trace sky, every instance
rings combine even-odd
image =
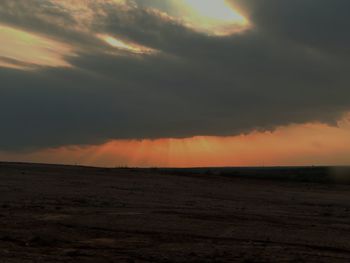
[[[350,2],[342,0],[92,0],[1,0],[0,8],[0,160],[76,164],[114,167],[123,166],[154,167],[324,165],[350,165],[350,17],[348,13]]]

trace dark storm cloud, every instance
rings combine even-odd
[[[346,14],[350,7],[350,2],[341,0],[265,0],[250,0],[232,1],[246,11],[253,26],[250,30],[227,37],[215,37],[199,33],[185,27],[175,20],[166,19],[154,11],[133,7],[126,10],[108,1],[89,1],[95,11],[92,23],[82,25],[69,11],[51,4],[43,6],[43,1],[26,1],[28,9],[24,6],[23,1],[5,1],[0,2],[0,20],[4,23],[47,35],[72,44],[77,50],[77,55],[66,58],[73,68],[45,68],[35,71],[25,71],[0,68],[0,117],[2,121],[0,149],[26,149],[32,147],[48,147],[75,144],[95,144],[111,139],[132,138],[186,137],[196,135],[232,135],[257,129],[272,129],[279,125],[312,121],[334,122],[342,114],[350,109],[349,44],[350,17]],[[107,52],[113,50],[97,38],[95,34],[108,34],[155,49],[157,53],[145,55]],[[85,25],[90,31],[78,29]]]
[[[285,0],[270,0],[266,1],[250,0],[237,0],[241,5],[246,7],[250,11],[254,22],[260,30],[267,34],[269,34],[307,46],[314,49],[321,49],[326,50],[331,53],[338,52],[345,52],[341,55],[349,55],[350,47],[349,20],[348,11],[350,7],[349,1],[335,0],[337,1],[321,0],[317,1],[311,0],[297,0],[293,1]]]

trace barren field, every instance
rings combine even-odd
[[[111,169],[25,164],[0,164],[0,262],[8,263],[17,262],[153,262],[301,262],[350,262],[350,185],[336,184],[295,182],[227,176],[162,173],[150,170],[124,169]]]

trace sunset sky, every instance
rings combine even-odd
[[[350,165],[350,1],[336,0],[90,0],[0,0],[0,160],[92,165],[113,167],[117,166],[162,167],[222,166],[338,165]]]

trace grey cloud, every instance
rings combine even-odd
[[[104,3],[98,6],[103,9],[102,15],[97,16],[89,29],[93,33],[108,33],[156,49],[159,53],[144,55],[123,53],[115,54],[105,52],[107,48],[91,34],[78,32],[42,21],[34,24],[35,18],[28,18],[25,10],[12,6],[19,13],[15,15],[10,12],[3,21],[24,28],[24,21],[29,20],[26,29],[53,35],[68,42],[71,37],[77,49],[77,56],[67,57],[73,68],[46,68],[33,72],[0,68],[0,117],[6,124],[1,130],[0,148],[9,150],[77,144],[96,144],[112,139],[133,138],[187,137],[197,135],[233,135],[258,129],[272,129],[276,126],[311,121],[320,121],[332,123],[350,108],[348,47],[349,36],[345,29],[350,26],[350,18],[345,17],[346,1],[305,0],[301,1],[273,0],[244,0],[234,2],[248,11],[254,27],[246,32],[227,37],[211,37],[195,32],[172,20],[166,20],[145,9],[133,7],[127,11],[119,9],[110,3]],[[7,13],[4,7],[4,1],[0,5],[1,14]],[[40,9],[40,2],[33,1],[34,6]],[[65,12],[61,17],[68,20],[69,13]],[[54,12],[53,16],[60,16],[62,11]]]
[[[322,49],[332,54],[340,52],[343,55],[349,55],[350,49],[349,17],[348,12],[350,5],[350,1],[335,0],[337,1],[321,0],[317,1],[313,0],[297,0],[293,1],[287,0],[269,0],[265,1],[253,0],[230,0],[238,4],[249,10],[253,21],[260,30],[267,34],[268,33],[275,37],[278,37],[295,42],[295,44],[304,45],[314,49]]]

